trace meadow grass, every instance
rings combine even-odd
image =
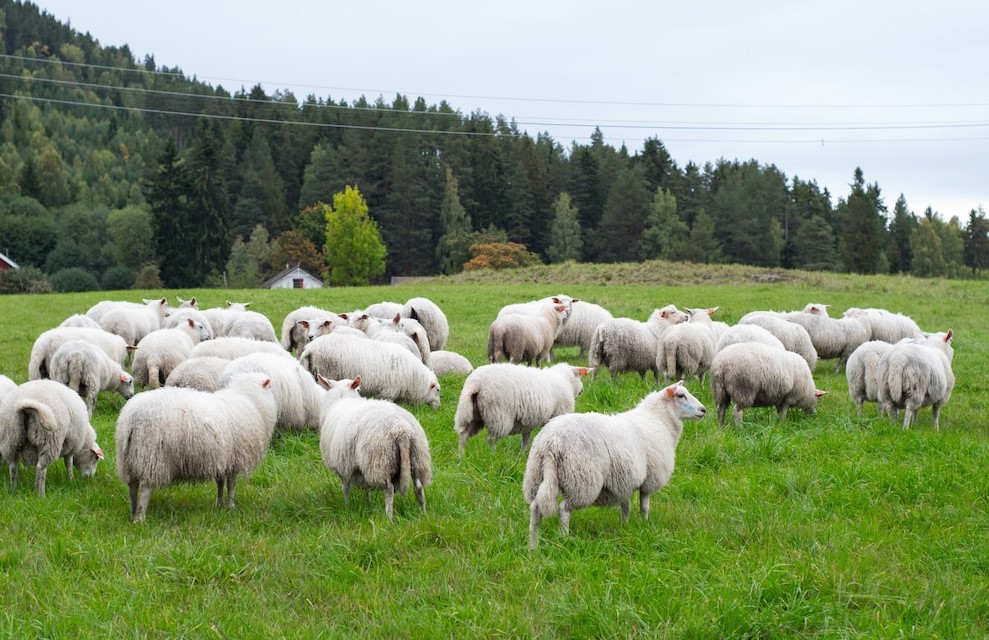
[[[636,511],[624,527],[615,508],[591,508],[574,513],[569,537],[559,536],[555,517],[543,522],[538,550],[527,551],[528,510],[520,492],[525,462],[518,437],[504,438],[491,451],[483,436],[471,439],[461,461],[451,423],[463,378],[443,377],[441,408],[411,407],[430,437],[435,473],[423,515],[411,495],[397,496],[395,522],[385,518],[381,493],[355,493],[345,509],[338,479],[321,464],[316,433],[275,435],[270,453],[254,475],[239,482],[237,509],[217,509],[212,484],[174,486],[154,492],[145,524],[130,524],[126,489],[114,474],[114,427],[123,399],[102,393],[93,422],[107,456],[93,480],[68,482],[61,462],[50,469],[46,500],[33,493],[33,470],[23,470],[18,491],[0,490],[0,637],[336,638],[341,637],[673,637],[710,638],[985,637],[989,632],[989,452],[986,418],[987,283],[790,273],[777,280],[760,271],[719,268],[684,272],[651,263],[611,269],[575,266],[409,282],[398,286],[290,291],[155,291],[0,297],[0,372],[24,382],[31,345],[38,334],[105,297],[119,299],[196,294],[203,308],[232,300],[250,301],[278,327],[286,313],[308,303],[343,312],[376,302],[424,295],[443,307],[452,325],[449,348],[483,364],[488,325],[503,304],[564,292],[601,304],[616,314],[643,319],[658,305],[721,307],[714,317],[731,323],[753,309],[793,309],[812,301],[830,303],[835,314],[850,306],[879,306],[908,313],[926,330],[955,330],[955,392],[934,432],[929,408],[910,431],[876,416],[873,405],[860,417],[832,360],[820,362],[814,374],[818,386],[830,392],[813,416],[794,409],[781,424],[772,409],[750,409],[742,427],[716,425],[709,389],[692,380],[687,385],[712,410],[706,419],[686,423],[671,484],[653,497],[650,520],[643,522]],[[630,374],[613,383],[607,374],[586,382],[577,411],[624,412],[656,386]],[[559,351],[556,358],[578,363],[576,349]]]

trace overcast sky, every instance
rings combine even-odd
[[[608,144],[637,152],[646,138],[659,137],[680,167],[726,159],[773,164],[790,178],[815,181],[836,199],[847,196],[855,168],[860,167],[868,184],[878,183],[890,212],[901,193],[918,216],[929,206],[946,218],[958,215],[964,224],[970,209],[989,206],[989,3],[979,0],[830,0],[826,2],[713,0],[708,2],[537,0],[478,3],[448,0],[345,2],[322,0],[171,0],[167,3],[136,0],[41,0],[38,6],[106,46],[127,44],[138,60],[152,53],[158,66],[179,67],[187,76],[234,91],[261,83],[268,93],[289,89],[300,100],[309,94],[332,99],[423,97],[430,106],[444,100],[465,115],[477,110],[511,119],[533,136],[544,131],[568,147],[573,139],[586,144],[595,126],[600,127]]]

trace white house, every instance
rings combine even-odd
[[[306,289],[321,288],[325,286],[321,280],[295,264],[288,266],[285,270],[274,276],[262,284],[262,288],[275,289]]]

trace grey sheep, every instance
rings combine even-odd
[[[432,477],[431,456],[427,436],[417,419],[405,409],[387,400],[361,398],[359,393],[361,378],[330,381],[322,377],[320,381],[327,389],[322,402],[320,436],[320,453],[325,466],[340,477],[345,506],[349,501],[350,488],[354,486],[367,490],[380,488],[384,493],[386,516],[392,521],[394,493],[404,494],[412,485],[421,510],[425,511],[425,487],[430,484]]]
[[[160,329],[147,335],[139,342],[132,369],[136,383],[155,389],[163,385],[173,369],[190,356],[194,347],[205,340],[209,340],[209,335],[203,325],[198,321],[189,318],[170,329]]]
[[[891,343],[879,340],[870,340],[857,347],[848,358],[845,371],[849,394],[852,399],[856,404],[859,416],[863,414],[864,401],[877,402],[878,398],[879,376],[879,363],[883,356],[894,347]],[[881,406],[877,405],[877,414],[882,415],[883,410]]]
[[[105,456],[96,441],[96,433],[90,422],[84,401],[73,391],[61,383],[51,380],[35,380],[24,383],[9,392],[0,407],[0,457],[9,465],[10,489],[15,491],[18,480],[18,465],[20,461],[36,467],[35,484],[40,496],[45,497],[48,466],[60,457],[64,460],[69,480],[73,480],[73,471],[76,467],[85,479],[95,475],[97,464]]]
[[[489,328],[487,353],[489,362],[493,363],[503,360],[513,363],[525,362],[530,365],[550,361],[552,347],[568,315],[568,307],[563,304],[550,304],[541,306],[539,313],[513,313],[497,317],[491,324]]]
[[[111,391],[119,393],[123,398],[128,399],[134,395],[134,377],[125,371],[121,364],[113,360],[103,351],[90,343],[79,340],[70,340],[63,343],[56,351],[51,360],[50,379],[64,384],[78,394],[85,402],[88,415],[93,415],[99,391]]]
[[[715,350],[716,335],[711,317],[716,311],[717,307],[704,309],[687,309],[688,318],[686,322],[674,324],[666,329],[658,343],[657,368],[663,371],[666,380],[683,378],[687,376],[696,376],[703,384],[704,376],[710,367]]]
[[[144,306],[140,308],[113,308],[100,318],[99,323],[104,330],[120,336],[125,340],[126,344],[135,345],[145,336],[153,331],[161,328],[168,307],[166,297],[155,300],[146,300]]]
[[[28,366],[28,376],[30,380],[35,380],[50,377],[50,361],[56,350],[65,342],[69,340],[82,340],[90,343],[100,348],[116,362],[123,364],[130,349],[136,348],[127,344],[121,337],[103,330],[80,327],[58,327],[44,332],[35,340],[30,354]]]
[[[578,357],[583,358],[590,352],[594,331],[599,324],[613,320],[614,316],[605,308],[597,304],[581,299],[575,299],[568,318],[561,331],[556,338],[554,346],[559,347],[579,346],[579,352]]]
[[[486,427],[488,432],[487,441],[492,448],[500,438],[519,433],[522,438],[522,451],[528,447],[531,433],[555,416],[574,411],[576,397],[584,391],[580,377],[588,372],[587,368],[576,367],[563,363],[540,369],[516,364],[496,363],[479,366],[466,379],[462,388],[454,418],[454,428],[459,437],[459,455],[463,455],[468,439]]]
[[[596,378],[602,366],[607,367],[613,381],[620,373],[637,372],[644,380],[648,371],[652,371],[656,382],[660,380],[660,371],[656,361],[659,351],[660,338],[665,329],[686,320],[687,315],[671,304],[654,310],[646,322],[642,322],[629,318],[617,318],[599,324],[594,331],[588,363]]]
[[[320,422],[320,405],[323,395],[323,390],[312,375],[295,359],[272,353],[254,353],[227,362],[220,375],[219,388],[227,386],[233,378],[243,373],[251,372],[262,373],[271,379],[278,410],[276,422],[277,426],[292,431],[301,431],[307,429],[318,430]]]
[[[734,403],[733,415],[736,426],[741,426],[744,410],[751,407],[775,406],[780,420],[784,420],[790,406],[796,406],[813,415],[818,399],[827,392],[817,390],[810,369],[805,360],[793,352],[780,350],[768,345],[752,342],[731,345],[716,353],[711,366],[711,383],[714,402],[716,406],[719,425],[724,425],[724,415],[729,403]]]
[[[437,304],[425,297],[413,297],[406,301],[401,310],[402,317],[411,319],[419,322],[425,330],[428,337],[430,350],[442,349],[446,346],[449,336],[449,325],[447,317]]]
[[[857,319],[850,317],[836,319],[828,317],[826,305],[812,303],[807,305],[803,311],[786,314],[786,320],[801,325],[807,330],[818,359],[837,359],[835,371],[840,371],[853,351],[860,345],[869,340],[870,334],[869,328]]]
[[[953,331],[934,333],[922,341],[906,339],[897,343],[881,359],[879,365],[879,383],[877,403],[892,419],[896,420],[899,409],[904,409],[903,429],[916,422],[919,409],[926,406],[932,406],[933,424],[935,429],[939,429],[939,418],[941,410],[951,397],[955,379],[952,369],[953,351]]]
[[[174,368],[168,376],[165,382],[165,386],[185,387],[202,391],[216,391],[219,387],[220,376],[225,368],[231,361],[230,359],[211,356],[204,356],[200,357],[190,357],[183,361]]]
[[[523,495],[530,506],[529,549],[535,548],[538,541],[538,527],[543,518],[559,513],[561,534],[567,535],[572,511],[594,505],[619,505],[623,525],[629,521],[631,495],[638,489],[640,510],[644,519],[648,519],[651,495],[668,484],[674,470],[676,448],[681,437],[684,419],[701,419],[706,413],[705,407],[683,386],[682,381],[647,395],[634,409],[619,414],[579,413],[565,414],[550,420],[536,436],[528,456],[522,486]]]
[[[260,464],[268,451],[276,420],[277,408],[270,380],[262,374],[251,373],[238,376],[226,387],[212,393],[177,387],[166,387],[138,394],[123,406],[116,424],[116,460],[118,476],[128,488],[131,522],[144,521],[152,490],[179,482],[216,482],[218,506],[235,507],[235,484],[239,475],[253,472]]]

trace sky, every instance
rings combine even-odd
[[[306,96],[350,102],[360,97],[390,103],[398,94],[434,105],[444,100],[465,115],[478,111],[512,120],[532,137],[544,131],[565,146],[588,143],[596,126],[607,144],[638,152],[647,138],[659,137],[678,166],[730,160],[755,161],[830,190],[833,202],[848,196],[856,167],[861,168],[866,184],[877,184],[890,213],[901,194],[917,216],[929,207],[946,219],[957,215],[964,225],[971,209],[989,209],[989,4],[980,0],[831,0],[827,2],[710,0],[706,2],[543,0],[503,0],[495,4],[442,0],[360,2],[331,0],[171,0],[167,3],[129,0],[37,0],[40,8],[106,46],[128,46],[139,62],[150,53],[158,67],[179,67],[186,75],[233,92],[260,84],[269,93],[290,90],[301,102]]]

